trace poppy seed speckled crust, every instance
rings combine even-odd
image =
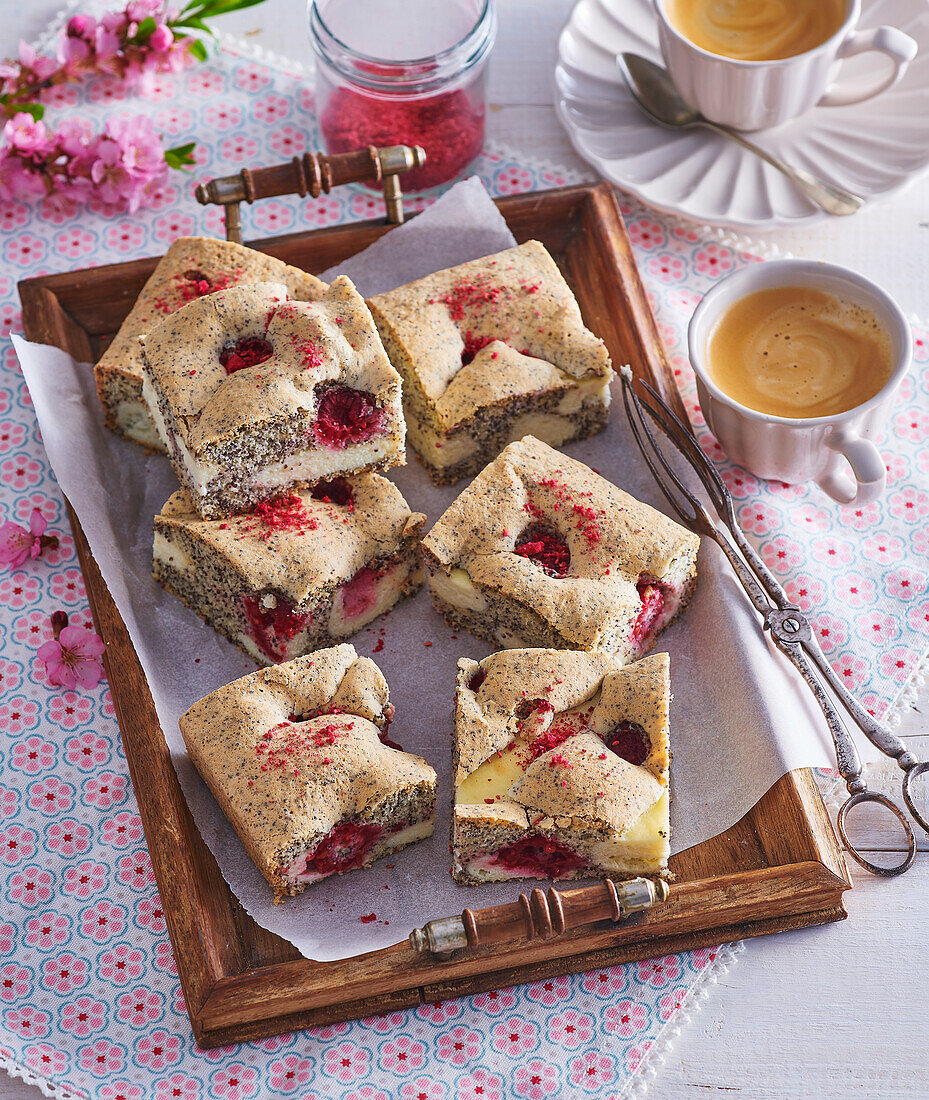
[[[670,679],[668,654],[655,654],[628,666],[609,654],[522,648],[495,653],[479,662],[463,658],[458,662],[453,767],[455,793],[452,818],[453,877],[460,885],[522,877],[572,879],[587,877],[666,873],[670,832],[668,820]],[[634,763],[623,757],[624,744],[613,737],[617,730],[635,731],[644,747]]]
[[[395,484],[376,474],[366,474],[297,493],[224,520],[204,520],[196,513],[186,491],[175,492],[154,520],[153,577],[206,621],[259,662],[270,663],[292,658],[348,637],[418,589],[423,581],[418,549],[424,515],[412,512]]]
[[[411,445],[436,484],[449,484],[476,473],[510,441],[531,434],[555,446],[590,436],[605,428],[609,414],[611,367],[606,345],[585,327],[576,300],[552,258],[538,241],[529,241],[518,247],[446,270],[371,299],[369,305],[390,359],[404,379],[403,401]]]
[[[699,538],[651,507],[642,504],[593,471],[531,436],[508,445],[450,506],[423,540],[423,555],[433,603],[451,625],[506,648],[544,647],[561,649],[606,650],[628,663],[649,650],[660,632],[682,611],[694,589]],[[550,564],[557,557],[567,568],[556,575]]]
[[[315,303],[289,301],[284,284],[264,283],[236,287],[197,299],[157,323],[142,340],[143,393],[175,470],[201,516],[214,519],[323,479],[404,464],[405,428],[401,403],[401,379],[389,362],[365,304],[349,279],[340,275]]]
[[[289,297],[303,301],[317,300],[325,291],[328,284],[271,256],[232,242],[200,237],[184,237],[174,241],[145,284],[130,312],[95,367],[95,378],[106,426],[119,434],[150,449],[165,450],[143,399],[140,336],[149,331],[154,323],[198,297],[242,283],[272,281],[286,285]]]
[[[373,660],[358,657],[352,645],[343,644],[272,668],[262,669],[214,691],[189,708],[178,721],[189,755],[250,855],[275,892],[275,900],[301,893],[312,881],[368,864],[432,834],[434,828],[436,773],[422,758],[381,743],[392,716],[386,681]]]

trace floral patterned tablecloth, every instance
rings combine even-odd
[[[16,202],[0,203],[3,267],[0,277],[0,520],[24,524],[37,507],[61,545],[0,575],[0,1066],[37,1083],[49,1095],[117,1100],[240,1100],[281,1096],[351,1100],[492,1100],[626,1096],[644,1087],[671,1035],[735,955],[735,948],[695,951],[206,1052],[194,1046],[107,686],[75,693],[52,686],[36,651],[52,636],[50,613],[63,608],[75,625],[90,624],[89,611],[60,495],[49,471],[22,376],[6,335],[22,326],[15,283],[24,277],[159,253],[178,235],[221,232],[219,213],[194,204],[191,181],[175,172],[150,209],[133,216],[43,214]],[[839,508],[813,488],[763,484],[723,460],[701,422],[682,342],[683,327],[699,296],[718,276],[758,258],[634,208],[626,209],[633,245],[691,415],[736,499],[740,520],[813,624],[838,672],[876,714],[889,713],[929,649],[928,535],[929,335],[917,330],[917,367],[906,382],[883,444],[889,475],[885,499],[862,508]],[[144,109],[174,144],[197,140],[197,179],[288,157],[317,146],[312,96],[302,73],[255,58],[229,44],[205,66],[157,78],[151,99],[125,102],[123,89],[107,79],[58,90],[49,110],[102,118]],[[380,215],[380,199],[362,189],[345,189],[314,202],[282,197],[246,209],[247,235],[268,235]],[[565,173],[489,150],[476,168],[494,195],[568,183]]]

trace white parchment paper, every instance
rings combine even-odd
[[[279,905],[189,760],[177,726],[180,713],[205,694],[257,666],[151,580],[152,518],[178,485],[166,457],[150,455],[104,429],[91,368],[56,349],[13,337],[48,454],[60,485],[76,511],[103,576],[127,626],[146,675],[182,789],[199,828],[234,893],[258,923],[289,940],[305,955],[325,962],[394,944],[430,918],[513,899],[525,885],[512,883],[465,888],[455,886],[449,874],[450,749],[455,668],[459,656],[481,659],[491,648],[465,634],[454,636],[422,592],[351,640],[360,654],[373,656],[386,675],[397,714],[390,735],[408,749],[422,754],[439,774],[439,815],[434,837],[368,869],[330,879]],[[674,699],[672,707],[673,850],[680,851],[720,833],[740,818],[784,772],[803,766],[834,766],[830,739],[810,694],[786,661],[765,643],[756,617],[719,551],[710,544],[700,550],[698,590],[688,611],[658,642],[670,653]],[[368,296],[443,268],[511,246],[515,241],[478,180],[458,184],[427,211],[327,275],[345,271]],[[604,434],[564,449],[637,497],[661,508],[661,500],[630,436],[620,398]],[[464,486],[436,488],[410,453],[410,465],[390,473],[412,507],[426,513],[431,525]]]

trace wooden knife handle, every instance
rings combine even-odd
[[[534,889],[530,894],[521,894],[517,901],[477,910],[465,909],[460,916],[433,920],[410,934],[410,943],[415,951],[442,954],[465,947],[473,949],[503,942],[545,940],[582,926],[605,920],[619,921],[632,913],[666,901],[670,890],[663,880],[637,878],[622,883],[607,879],[593,886],[566,891]]]

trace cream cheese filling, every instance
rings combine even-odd
[[[123,434],[136,441],[153,448],[162,449],[164,445],[153,422],[152,418],[146,405],[140,401],[121,401],[116,407],[114,417],[117,426]]]
[[[344,598],[345,587],[341,586],[336,592],[330,615],[329,632],[336,637],[344,637],[356,632],[365,625],[394,606],[400,598],[402,586],[409,577],[411,567],[409,561],[399,561],[390,567],[383,576],[372,582],[372,598],[368,600],[361,612],[353,616],[346,611]]]
[[[153,556],[155,561],[169,566],[176,571],[185,572],[191,569],[194,564],[193,559],[178,545],[157,529],[154,534],[153,547]]]
[[[440,570],[428,575],[429,590],[445,603],[468,611],[481,612],[487,610],[487,602],[480,590],[473,584],[465,569],[455,567],[447,575]]]
[[[313,448],[297,452],[280,461],[259,468],[247,484],[266,489],[279,488],[297,482],[323,480],[349,469],[355,469],[378,462],[398,449],[395,436],[388,435],[348,446],[340,450],[325,448]]]

